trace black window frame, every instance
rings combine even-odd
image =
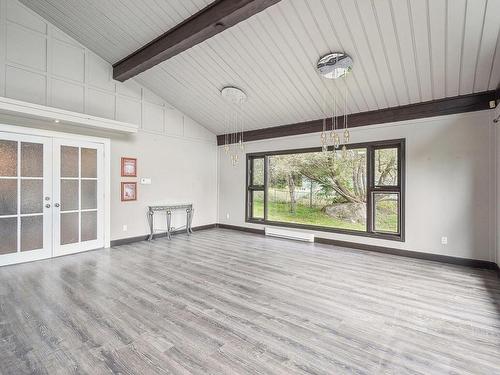
[[[385,239],[405,242],[405,153],[405,139],[395,139],[389,140],[348,144],[347,149],[366,148],[367,176],[367,219],[365,231],[361,231],[313,225],[284,222],[268,220],[268,182],[269,156],[304,153],[320,152],[322,147],[296,149],[251,153],[246,153],[246,190],[245,213],[245,221],[249,223],[315,230],[350,235]],[[375,231],[375,202],[374,195],[378,193],[395,193],[399,195],[398,203],[398,232]],[[397,179],[398,185],[392,186],[379,186],[375,184],[375,149],[396,148],[398,153],[398,174]],[[262,219],[252,217],[253,205],[252,199],[253,191],[264,191],[264,214]],[[264,159],[264,185],[251,185],[253,171],[252,167],[254,159]],[[333,147],[329,146],[328,150],[333,152]]]

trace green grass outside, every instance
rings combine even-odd
[[[312,225],[342,229],[365,231],[365,225],[333,218],[329,216],[318,207],[311,207],[301,204],[297,204],[295,213],[290,212],[290,204],[283,202],[268,202],[268,220],[273,221]],[[377,230],[397,232],[397,215],[389,212],[390,207],[387,207],[388,210],[384,212],[381,210],[379,215],[377,215],[376,225]],[[253,201],[253,217],[264,217],[264,209],[263,200],[258,199]]]

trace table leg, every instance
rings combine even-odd
[[[192,233],[193,233],[192,226],[192,222],[194,213],[194,209],[192,208],[190,209],[189,222],[189,232]]]
[[[150,234],[148,240],[151,241],[153,240],[154,232],[154,212],[150,210],[148,212],[148,218],[150,229]]]
[[[167,211],[166,213],[167,217],[167,237],[170,241],[171,237],[171,211]]]
[[[186,232],[189,236],[190,232],[191,234],[190,229],[190,221],[191,211],[188,207],[188,209],[186,209]]]

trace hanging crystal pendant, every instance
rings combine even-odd
[[[344,144],[350,143],[349,142],[350,138],[350,134],[348,130],[347,131],[347,127],[344,131],[343,136],[344,140]]]
[[[327,140],[327,136],[325,132],[323,131],[321,134],[321,139],[322,151],[325,152],[327,151],[328,147]]]
[[[231,154],[231,160],[232,166],[234,166],[238,165],[239,158],[237,153],[233,154]]]
[[[336,133],[334,133],[334,137],[333,144],[335,149],[338,149],[340,145],[340,138],[338,134]]]
[[[347,148],[345,144],[344,144],[342,148],[342,156],[344,159],[347,158]]]
[[[321,135],[321,141],[322,151],[325,152],[327,151],[328,147],[328,143],[326,129],[326,119],[323,119],[323,129]]]

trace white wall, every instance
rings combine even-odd
[[[406,138],[406,242],[401,242],[322,232],[315,232],[318,236],[346,241],[467,258],[493,261],[495,257],[495,238],[496,234],[495,219],[495,191],[491,188],[495,183],[493,162],[496,151],[496,143],[490,117],[491,111],[478,112],[366,127],[352,130],[351,139],[352,143],[401,138]],[[219,146],[219,223],[259,228],[264,226],[245,223],[245,162],[233,168],[223,150]],[[320,136],[312,134],[252,142],[246,144],[246,152],[253,152],[314,147],[320,145]],[[441,245],[441,236],[448,236],[448,245]]]
[[[140,128],[138,135],[126,136],[83,129],[66,129],[56,124],[42,124],[6,116],[1,117],[2,123],[48,128],[59,131],[68,131],[111,138],[111,181],[112,187],[111,240],[142,235],[148,232],[145,211],[147,204],[159,204],[165,202],[193,202],[196,210],[193,225],[214,224],[216,220],[217,151],[215,135],[177,110],[133,79],[122,83],[113,80],[111,65],[15,0],[0,0],[0,95],[25,101],[137,124]],[[121,156],[138,157],[139,177],[152,177],[153,185],[138,185],[138,202],[120,202],[120,181],[125,181],[120,175],[120,160]],[[174,226],[180,226],[184,218],[179,216],[174,219]],[[129,227],[126,233],[122,229],[125,224]]]

